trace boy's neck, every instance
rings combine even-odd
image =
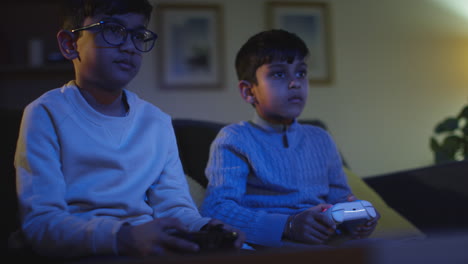
[[[269,119],[266,118],[260,114],[256,111],[254,113],[254,117],[257,119],[261,119],[262,121],[275,126],[279,126],[283,127],[284,126],[288,126],[292,124],[295,120],[296,119],[285,119],[277,120],[269,118]]]
[[[128,104],[123,90],[119,90],[114,92],[105,91],[97,89],[84,89],[77,85],[81,94],[92,108],[105,115],[114,116],[125,116],[128,110]]]
[[[284,132],[293,122],[294,124],[294,120],[293,120],[290,122],[286,123],[276,122],[272,122],[267,120],[262,117],[256,112],[255,111],[252,121],[253,123],[265,129],[269,130],[271,129],[278,132]]]

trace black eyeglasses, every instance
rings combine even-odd
[[[74,33],[84,30],[87,30],[96,27],[100,27],[101,33],[104,40],[109,44],[113,46],[119,46],[123,44],[126,40],[129,33],[131,34],[131,39],[136,49],[142,52],[149,52],[153,47],[157,38],[157,34],[151,31],[144,28],[140,28],[132,30],[128,29],[122,25],[114,22],[104,21],[99,21],[99,22],[83,27],[76,29],[70,31]]]

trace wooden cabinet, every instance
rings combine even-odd
[[[71,62],[65,60],[60,54],[57,43],[56,35],[61,26],[61,19],[59,7],[60,0],[48,0],[44,1],[24,0],[17,0],[15,1],[7,1],[2,4],[0,19],[0,76],[2,80],[20,80],[25,79],[30,80],[41,79],[70,79],[73,75],[73,70]]]
[[[56,35],[61,26],[61,20],[59,4],[61,0],[4,0],[0,9],[0,107],[15,109],[22,109],[29,103],[47,91],[61,86],[68,81],[74,78],[72,63],[63,59],[59,52]],[[36,50],[35,55],[30,52],[31,47]]]

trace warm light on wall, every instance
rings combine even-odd
[[[451,70],[453,72],[459,72],[455,75],[459,77],[458,85],[459,89],[454,89],[454,91],[461,90],[466,93],[468,90],[468,86],[459,84],[468,84],[468,75],[466,74],[468,67],[468,0],[430,0],[446,12],[450,12],[455,18],[452,23],[446,25],[444,31],[449,34],[452,34],[453,40],[452,48],[453,60]]]
[[[439,5],[445,7],[460,16],[464,17],[467,21],[468,23],[468,1],[464,0],[431,0]]]

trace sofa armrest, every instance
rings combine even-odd
[[[468,161],[460,161],[424,167],[376,176],[364,178],[366,183],[376,190],[388,205],[403,215],[425,233],[453,232],[468,229]]]
[[[0,159],[2,162],[2,201],[5,201],[2,207],[2,211],[5,212],[2,233],[2,237],[8,238],[12,232],[13,232],[19,227],[18,208],[16,192],[16,182],[14,162],[14,157],[23,110],[0,108],[0,119],[4,122],[4,126],[2,140],[2,148],[0,154]]]

